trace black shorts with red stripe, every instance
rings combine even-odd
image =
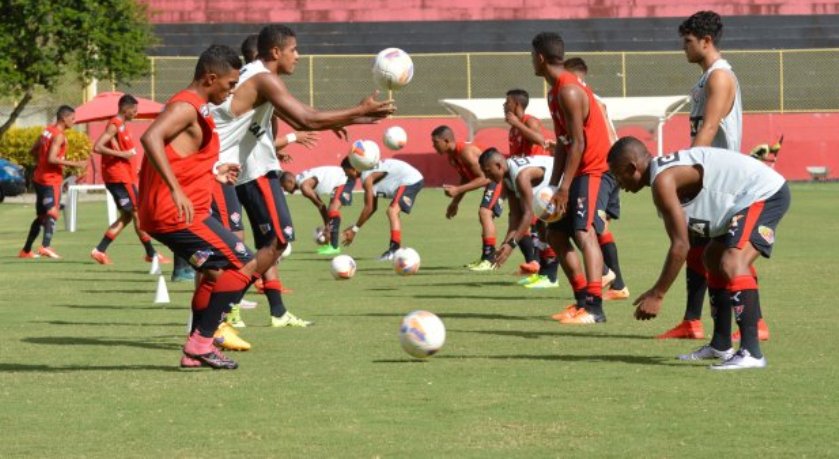
[[[36,192],[36,213],[38,216],[49,215],[57,220],[60,203],[61,191],[61,184],[56,184],[52,185],[46,184],[41,184],[37,182],[32,182]]]
[[[342,206],[350,206],[352,203],[352,193],[356,182],[354,178],[349,178],[345,184],[335,188],[332,193],[330,197],[331,202],[338,200]]]
[[[137,206],[137,202],[138,190],[136,185],[132,184],[112,182],[106,182],[105,186],[109,193],[111,194],[118,209],[125,212],[132,212]]]
[[[242,208],[238,198],[235,186],[232,184],[222,184],[216,180],[211,206],[212,216],[218,220],[225,228],[231,231],[243,231],[244,227],[242,219]]]
[[[752,244],[764,258],[769,258],[775,241],[775,235],[778,224],[789,208],[791,200],[791,196],[788,184],[785,183],[780,189],[767,200],[755,202],[751,206],[736,213],[731,219],[727,233],[714,239],[729,248],[743,248],[747,242]]]
[[[153,237],[171,249],[175,255],[189,261],[192,266],[197,269],[219,269],[240,268],[254,257],[251,250],[231,232],[222,226],[218,220],[208,215],[203,221],[195,222],[186,229],[163,233],[151,233]]]
[[[280,185],[279,175],[276,171],[272,171],[267,174],[255,180],[236,186],[236,190],[240,203],[247,213],[257,249],[268,246],[278,240],[283,244],[294,240],[294,230],[289,210],[284,193]]]
[[[493,217],[500,217],[503,212],[503,208],[501,204],[500,199],[503,190],[503,186],[501,183],[491,182],[485,187],[480,207],[492,210]]]
[[[403,213],[410,214],[418,194],[422,189],[424,185],[423,179],[413,184],[400,186],[397,190],[390,205],[391,207],[398,206]]]
[[[563,218],[550,224],[548,228],[555,231],[559,231],[571,234],[576,231],[584,231],[593,226],[597,234],[601,234],[605,228],[605,222],[598,211],[598,202],[600,198],[601,184],[601,177],[593,175],[584,175],[573,178],[570,188],[566,214]]]

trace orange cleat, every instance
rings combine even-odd
[[[95,248],[91,251],[90,255],[92,259],[101,265],[113,265],[112,261],[106,253],[102,252]]]
[[[578,309],[576,303],[573,303],[566,306],[561,312],[553,314],[551,317],[554,320],[561,321],[564,319],[572,317],[575,315]]]
[[[18,254],[18,258],[29,259],[33,259],[37,257],[32,251],[27,251],[21,250]]]
[[[603,295],[603,301],[620,300],[624,300],[629,298],[630,294],[628,288],[624,287],[623,289],[618,290],[614,289],[610,289],[606,291]]]
[[[172,262],[172,260],[159,253],[158,252],[156,256],[157,256],[159,264],[168,264]],[[145,256],[144,259],[146,262],[151,263],[153,258],[149,256]]]
[[[704,329],[701,320],[684,320],[677,325],[677,326],[670,330],[655,337],[658,339],[704,339]]]
[[[38,250],[38,255],[54,259],[61,259],[62,257],[50,247],[40,247]]]
[[[519,265],[519,275],[527,275],[539,273],[540,265],[538,261],[535,260],[528,263],[523,263]]]
[[[577,309],[573,316],[564,318],[560,320],[560,324],[573,325],[588,325],[606,322],[606,318],[604,314],[594,314],[584,309]]]
[[[761,318],[758,322],[758,337],[760,341],[768,341],[770,337],[770,333],[767,325],[765,321]],[[739,330],[736,330],[732,335],[732,341],[741,341],[741,334]]]

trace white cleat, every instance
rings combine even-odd
[[[731,370],[754,369],[766,368],[767,364],[765,356],[758,359],[754,357],[745,349],[740,349],[729,358],[721,362],[707,367],[711,370]]]
[[[239,303],[238,306],[242,309],[253,309],[257,307],[258,303],[254,301],[250,301],[243,298]]]
[[[733,348],[729,348],[728,350],[720,351],[708,345],[704,345],[693,352],[688,354],[682,354],[677,356],[678,360],[689,361],[719,359],[723,361],[726,361],[735,355]]]

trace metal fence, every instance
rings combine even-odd
[[[534,97],[546,95],[547,87],[543,80],[533,75],[529,53],[452,53],[448,54],[413,54],[415,73],[413,82],[394,96],[399,107],[399,116],[433,117],[449,115],[436,101],[443,98],[478,98],[501,97],[511,88],[526,88]],[[745,111],[750,112],[820,112],[839,111],[839,87],[832,78],[839,67],[839,49],[725,51],[723,56],[731,62],[740,81]],[[699,76],[699,67],[686,61],[682,51],[668,52],[607,52],[571,53],[567,57],[583,57],[589,66],[588,82],[599,95],[606,97],[672,95],[687,94]],[[284,78],[292,93],[308,104],[325,109],[353,105],[374,89],[370,72],[373,55],[314,55],[301,57],[295,74]],[[115,89],[164,102],[192,78],[196,57],[150,57],[152,70],[150,76],[122,85],[99,84],[99,91]]]

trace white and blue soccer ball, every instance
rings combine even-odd
[[[375,84],[383,90],[398,90],[407,85],[412,80],[414,72],[414,65],[410,56],[404,51],[398,48],[387,48],[378,53],[375,59],[372,71]]]
[[[331,272],[334,278],[338,280],[345,280],[350,279],[354,276],[357,267],[354,259],[348,255],[338,255],[331,260]]]
[[[410,275],[414,274],[419,270],[421,261],[420,256],[417,251],[411,248],[400,248],[394,253],[393,262],[394,269],[397,274],[404,275]]]
[[[430,312],[422,310],[417,310],[406,315],[401,322],[399,333],[399,337],[400,343],[404,351],[413,357],[422,359],[427,358],[435,354],[443,347],[446,337],[446,331],[443,323],[438,316]]]
[[[366,171],[374,168],[378,165],[381,156],[380,149],[377,143],[371,140],[357,140],[352,143],[349,155],[349,161],[352,167],[359,171]]]
[[[318,245],[322,245],[326,243],[326,229],[322,226],[318,226],[313,233],[313,238],[314,242]]]
[[[532,208],[535,216],[539,219],[548,223],[551,223],[560,220],[564,215],[556,211],[556,208],[552,201],[553,196],[557,190],[557,187],[545,185],[537,188],[534,192],[532,203]]]
[[[393,150],[399,150],[407,144],[407,133],[401,126],[392,126],[385,131],[383,138],[384,145]]]

